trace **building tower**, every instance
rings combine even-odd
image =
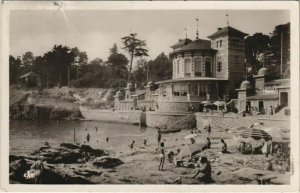
[[[236,94],[235,89],[239,87],[239,83],[243,80],[244,70],[245,47],[245,43],[244,38],[247,34],[229,26],[222,28],[218,28],[216,32],[209,36],[208,36],[211,40],[211,48],[217,50],[217,53],[215,58],[216,70],[216,78],[222,78],[228,80],[226,87],[226,98],[228,99],[237,98]]]

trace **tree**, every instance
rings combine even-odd
[[[290,62],[290,23],[286,23],[288,24],[283,24],[275,26],[270,41],[270,52],[273,54],[270,56],[272,63],[272,69],[276,69],[277,74],[281,74],[281,70],[280,68],[282,62],[282,68],[283,74],[287,77],[289,77]]]
[[[150,60],[148,64],[149,66],[149,74],[150,80],[155,81],[163,80],[172,78],[172,61],[162,52],[161,54],[157,56],[154,60]]]
[[[270,37],[261,33],[256,33],[252,36],[248,36],[245,41],[245,50],[247,63],[251,65],[252,71],[253,73],[257,73],[257,71],[264,65],[262,64],[266,62],[266,57],[265,57],[268,50],[268,46],[270,42]]]
[[[20,68],[22,64],[20,57],[18,57],[16,58],[11,55],[9,57],[9,84],[13,84],[17,83],[18,78],[20,75]]]
[[[144,58],[139,58],[141,59],[137,60],[137,64],[132,74],[132,76],[135,82],[139,82],[142,83],[148,81],[147,73],[147,69],[148,63],[146,59]]]
[[[34,58],[34,57],[33,53],[28,51],[28,53],[27,51],[24,55],[23,53],[22,59],[22,63],[25,67],[29,67],[33,64]]]
[[[128,60],[124,54],[118,53],[118,50],[116,44],[114,44],[114,45],[110,50],[110,54],[106,63],[111,68],[111,72],[112,72],[110,77],[112,78],[119,79],[126,79],[128,72],[127,70]]]
[[[137,57],[148,56],[148,51],[146,48],[146,42],[143,40],[139,40],[136,36],[138,35],[135,33],[130,33],[130,35],[129,36],[125,36],[121,38],[124,45],[123,49],[128,52],[128,53],[130,57],[130,63],[128,75],[128,81],[131,81],[131,78],[132,66],[134,58]]]
[[[54,45],[53,49],[45,54],[44,57],[48,65],[47,65],[49,69],[53,74],[58,86],[61,87],[63,83],[66,83],[68,75],[67,76],[68,70],[68,69],[74,61],[75,60],[75,56],[74,54],[69,47],[60,45]]]

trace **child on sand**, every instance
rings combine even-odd
[[[228,153],[227,149],[227,145],[223,139],[221,139],[222,147],[221,152],[224,153]]]
[[[160,145],[160,159],[159,170],[163,171],[163,169],[165,158],[165,151],[164,142],[161,142]]]
[[[131,150],[133,149],[135,141],[133,140],[129,146],[130,146]]]

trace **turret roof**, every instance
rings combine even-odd
[[[224,35],[234,35],[243,37],[249,35],[236,29],[230,26],[228,26],[220,29],[216,32],[209,36],[208,37],[212,39],[216,37],[218,37]]]

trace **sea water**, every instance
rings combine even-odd
[[[74,143],[74,131],[75,133],[75,143],[87,144],[93,147],[113,151],[117,153],[129,150],[128,146],[134,139],[137,146],[142,146],[144,138],[154,137],[156,130],[152,128],[142,127],[136,125],[113,123],[109,123],[93,121],[68,121],[64,120],[54,121],[18,121],[14,120],[10,121],[9,138],[10,154],[29,154],[42,146],[47,142],[51,145],[56,146],[63,142]],[[90,134],[90,141],[87,142],[86,134]],[[106,137],[110,138],[108,142],[106,142]]]

